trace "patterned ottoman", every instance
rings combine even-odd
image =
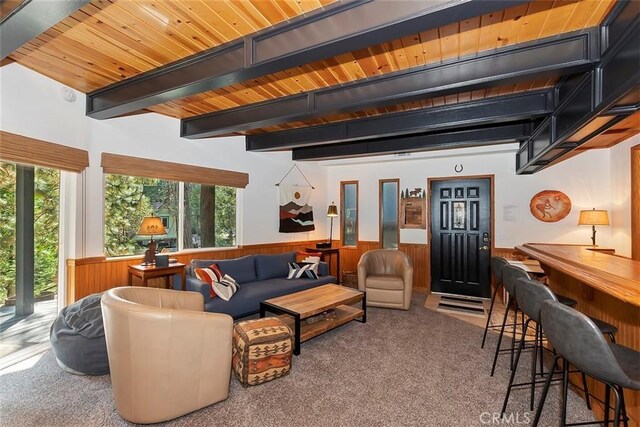
[[[236,376],[243,386],[256,385],[264,383],[286,375],[291,369],[293,341],[291,330],[280,319],[273,317],[238,322],[234,325],[232,366]]]

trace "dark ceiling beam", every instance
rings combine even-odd
[[[100,119],[111,118],[179,98],[226,86],[359,49],[423,31],[527,2],[522,0],[452,0],[408,1],[390,2],[383,0],[345,0],[314,13],[293,19],[287,22],[175,62],[89,93],[87,97],[87,116]]]
[[[421,99],[500,86],[538,79],[555,77],[586,70],[598,61],[600,46],[600,31],[596,27],[508,47],[468,57],[364,79],[355,82],[202,115],[181,120],[181,137],[200,138],[211,137],[289,122],[309,120],[332,114],[357,111],[416,101]]]
[[[526,120],[549,114],[553,111],[554,99],[553,90],[538,90],[468,102],[389,114],[283,131],[251,135],[246,137],[246,150],[251,151],[270,151],[337,143],[341,142],[419,133],[477,125]]]
[[[462,130],[448,131],[436,133],[384,138],[336,144],[298,148],[292,149],[292,157],[293,161],[326,160],[356,157],[427,151],[520,142],[528,138],[532,127],[529,121],[524,123],[512,123],[501,125]]]
[[[0,22],[0,61],[19,48],[88,3],[90,0],[25,0],[17,7],[5,16]]]

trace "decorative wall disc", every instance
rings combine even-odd
[[[530,210],[533,216],[537,219],[544,222],[556,222],[561,220],[567,216],[571,210],[571,202],[568,196],[561,191],[553,190],[544,190],[533,196],[530,202]]]

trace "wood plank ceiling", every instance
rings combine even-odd
[[[86,93],[299,16],[327,6],[336,0],[246,0],[224,1],[190,0],[92,0],[90,3],[13,53],[10,59],[77,90]],[[303,65],[259,78],[150,107],[148,110],[176,118],[185,118],[350,82],[360,79],[461,57],[598,25],[613,6],[614,0],[540,0],[430,30],[324,60]],[[261,133],[418,108],[422,108],[473,100],[551,86],[556,83],[554,78],[433,98],[410,103],[328,116],[318,119],[283,124],[253,130],[245,133]]]

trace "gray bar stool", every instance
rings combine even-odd
[[[610,390],[614,391],[615,399],[613,426],[619,426],[621,413],[626,426],[627,421],[623,390],[625,388],[640,390],[640,352],[614,343],[608,343],[594,322],[582,313],[554,301],[544,301],[540,316],[543,329],[549,342],[557,353],[546,381],[533,423],[534,427],[538,425],[551,380],[556,368],[556,363],[561,357],[563,361],[562,426],[566,425],[566,414],[568,383],[568,364],[570,363],[583,372],[595,379],[605,384],[605,425],[609,424],[610,400]]]
[[[531,322],[535,322],[535,337],[533,349],[533,356],[531,362],[531,381],[526,383],[514,384],[514,380],[518,366],[522,350],[525,343],[525,335],[523,334],[520,340],[515,357],[514,365],[509,382],[502,409],[501,416],[503,416],[507,406],[512,387],[517,386],[530,385],[530,409],[534,410],[535,388],[536,384],[542,383],[544,381],[536,381],[536,370],[538,362],[538,354],[541,369],[543,365],[543,333],[540,322],[540,314],[542,306],[545,301],[558,301],[557,295],[555,295],[551,289],[535,280],[520,278],[516,283],[516,298],[519,308],[527,317],[523,331],[527,331]],[[582,373],[583,388],[588,406],[590,410],[589,395],[585,375]],[[618,329],[608,323],[599,321],[607,331],[611,330],[611,334],[615,333]],[[606,332],[600,330],[601,334]]]
[[[500,327],[499,325],[490,325],[491,317],[495,302],[496,296],[499,291],[499,289],[503,287],[502,269],[510,264],[508,262],[505,258],[494,256],[490,258],[490,270],[495,282],[495,288],[493,293],[485,327],[481,344],[481,348],[483,348],[486,340],[488,329],[492,329]]]
[[[510,366],[513,370],[515,347],[515,339],[518,322],[518,306],[516,296],[516,281],[521,278],[529,279],[528,274],[522,269],[518,267],[510,265],[502,267],[502,283],[509,295],[506,305],[497,345],[496,346],[491,372],[491,376],[493,376],[495,371],[498,356],[501,352],[510,351],[511,359]],[[509,311],[512,301],[514,304],[514,317],[511,347],[506,349],[501,349],[501,345],[503,337]],[[524,319],[522,323],[524,325]]]

